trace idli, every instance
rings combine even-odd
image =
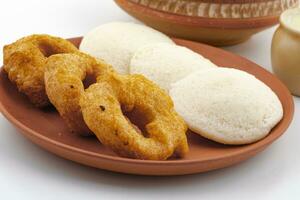
[[[157,84],[162,88],[168,91],[170,89],[170,85],[192,73],[198,70],[211,68],[217,66],[199,54],[194,52],[188,48],[167,43],[156,43],[154,44],[146,45],[135,52],[131,60],[129,70],[131,74],[141,74],[143,75]]]
[[[141,47],[148,44],[157,43],[168,43],[173,44],[173,42],[170,38],[163,34],[151,28],[146,26],[128,22],[112,22],[100,26],[94,29],[89,32],[84,36],[80,45],[80,50],[93,56],[102,59],[106,62],[110,64],[114,67],[116,71],[122,74],[129,74],[129,66],[130,60],[134,52]]]
[[[214,141],[226,144],[245,144],[255,142],[267,136],[270,131],[281,119],[283,115],[283,109],[280,101],[274,92],[266,85],[252,75],[240,70],[227,68],[215,68],[202,71],[200,70],[173,84],[170,93],[175,105],[175,109],[184,119],[192,131]]]

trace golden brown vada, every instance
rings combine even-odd
[[[182,118],[175,112],[172,100],[165,92],[152,82],[141,75],[127,75],[123,76],[115,73],[110,73],[110,75],[102,76],[98,79],[98,83],[92,84],[83,94],[80,103],[83,117],[87,125],[95,134],[101,142],[103,144],[109,147],[120,156],[142,159],[155,160],[164,160],[175,154],[181,157],[187,153],[188,147],[186,135],[187,127]],[[137,131],[136,127],[124,116],[123,112],[131,112],[144,126],[145,131]]]
[[[68,53],[77,52],[78,50],[72,43],[64,39],[44,34],[36,35],[32,35],[22,38],[11,44],[4,46],[3,50],[4,60],[4,69],[8,74],[8,76],[11,82],[15,83],[19,91],[27,95],[30,100],[35,106],[39,107],[43,107],[49,105],[49,101],[45,91],[44,82],[44,70],[46,61],[48,57],[54,54],[63,53]]]
[[[77,52],[79,53],[73,54],[59,54],[51,56],[47,61],[45,67],[45,77],[44,77],[46,92],[50,101],[55,107],[73,133],[81,135],[87,135],[91,134],[91,132],[86,125],[83,120],[81,110],[79,104],[80,97],[84,91],[84,87],[83,80],[89,75],[97,77],[109,70],[110,66],[86,54]]]

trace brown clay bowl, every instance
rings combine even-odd
[[[254,34],[274,25],[278,23],[278,16],[286,9],[298,6],[298,0],[176,0],[114,0],[121,8],[134,17],[140,20],[146,24],[162,32],[175,37],[198,41],[217,46],[233,45],[244,41],[248,39]]]
[[[165,161],[151,161],[123,158],[116,155],[110,150],[101,145],[95,137],[81,137],[71,134],[57,112],[53,109],[38,109],[33,106],[24,95],[18,92],[15,86],[8,80],[7,75],[2,68],[0,74],[0,109],[6,118],[27,137],[35,143],[53,153],[70,160],[86,165],[102,169],[125,173],[145,175],[179,175],[203,172],[229,166],[238,163],[251,157],[264,149],[282,135],[288,127],[293,117],[294,106],[292,97],[286,87],[274,76],[266,70],[246,59],[220,49],[194,42],[178,39],[173,39],[177,44],[188,47],[194,51],[200,53],[211,60],[216,64],[220,66],[228,66],[246,71],[254,75],[273,89],[280,99],[283,105],[284,114],[283,118],[277,126],[273,128],[269,135],[260,141],[249,145],[237,146],[228,146],[216,143],[203,138],[193,133],[189,133],[188,137],[190,148],[190,152],[182,159],[173,159]],[[79,45],[81,38],[70,39],[74,44]]]

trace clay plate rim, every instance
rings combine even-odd
[[[139,164],[162,165],[187,165],[195,163],[215,161],[222,160],[235,157],[236,156],[242,156],[263,148],[270,144],[283,134],[288,127],[292,120],[294,112],[294,103],[292,97],[289,92],[285,85],[284,85],[275,77],[269,72],[263,68],[260,67],[256,64],[246,59],[221,49],[216,48],[211,46],[199,43],[186,40],[173,38],[177,42],[182,43],[189,43],[194,45],[198,45],[200,44],[206,48],[216,50],[223,53],[226,56],[234,56],[247,61],[258,68],[255,68],[261,70],[265,75],[272,76],[274,81],[276,81],[279,86],[284,93],[286,101],[281,104],[285,105],[284,116],[277,128],[278,129],[274,134],[273,130],[268,136],[261,140],[255,143],[248,145],[243,146],[247,146],[241,150],[232,153],[228,153],[226,156],[222,155],[204,159],[178,160],[155,161],[149,160],[142,160],[126,158],[95,153],[71,146],[51,139],[42,135],[23,124],[7,111],[0,100],[0,110],[5,117],[13,124],[22,131],[21,132],[26,136],[30,134],[35,137],[64,149],[67,150],[83,154],[88,156],[92,156],[110,161],[115,161],[127,163],[132,164]],[[77,45],[80,43],[81,37],[68,39]],[[1,66],[0,73],[5,73]]]

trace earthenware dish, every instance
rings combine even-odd
[[[146,24],[160,31],[173,36],[186,39],[198,41],[218,46],[233,45],[244,41],[248,39],[254,34],[274,25],[278,23],[278,17],[280,13],[289,8],[297,7],[299,0],[114,0],[121,8],[134,17],[140,20]]]
[[[86,165],[102,169],[118,172],[145,175],[179,175],[197,173],[222,168],[238,163],[251,157],[263,150],[285,132],[291,121],[293,116],[294,107],[293,100],[288,90],[279,80],[266,70],[251,62],[246,59],[220,49],[194,42],[177,39],[173,40],[178,44],[187,47],[197,52],[210,59],[216,64],[220,66],[228,66],[246,71],[254,75],[271,87],[278,96],[283,105],[284,113],[283,119],[271,132],[267,137],[260,141],[253,144],[241,146],[228,146],[215,143],[190,132],[188,136],[189,139],[190,151],[184,159],[176,159],[164,161],[151,161],[123,158],[116,155],[113,152],[101,145],[95,137],[81,137],[71,134],[56,111],[52,109],[41,110],[36,108],[29,102],[25,96],[18,92],[16,88],[8,79],[6,74],[2,69],[0,73],[0,108],[4,116],[18,129],[33,142],[53,153],[70,160]],[[70,39],[74,44],[79,45],[81,38]]]

